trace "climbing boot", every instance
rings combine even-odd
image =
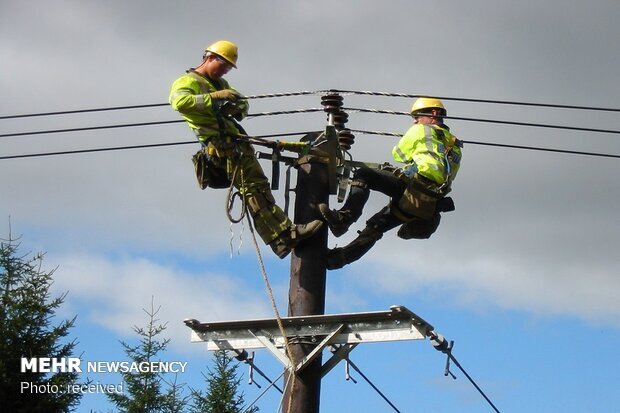
[[[292,248],[289,247],[281,237],[275,239],[268,244],[272,249],[273,251],[278,257],[282,259],[284,258],[291,252]]]
[[[351,224],[353,220],[350,218],[350,214],[336,210],[331,210],[327,204],[322,203],[317,206],[324,220],[328,225],[330,229],[334,236],[339,237],[348,231],[348,229]]]
[[[343,267],[348,263],[345,256],[344,249],[339,247],[332,249],[328,250],[326,262],[326,268],[329,270],[339,269]]]
[[[364,230],[360,231],[358,237],[346,246],[332,249],[328,251],[326,262],[326,268],[330,270],[341,268],[359,259],[368,252],[383,235],[381,231],[373,227],[366,227]]]
[[[303,240],[309,238],[321,229],[323,222],[320,220],[315,220],[305,224],[298,224],[294,225],[289,229],[280,234],[277,238],[270,242],[269,245],[277,256],[280,258],[284,258]]]
[[[292,242],[292,248],[294,248],[299,242],[312,236],[322,228],[323,222],[317,219],[305,224],[297,224],[292,227],[288,235]]]

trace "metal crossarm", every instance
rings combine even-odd
[[[302,338],[307,341],[318,343],[313,357],[329,345],[347,345],[364,343],[407,340],[424,340],[433,329],[431,325],[404,306],[392,306],[389,310],[373,312],[287,317],[281,319],[288,339]],[[265,319],[230,321],[202,322],[194,319],[186,319],[185,324],[192,329],[192,342],[206,342],[209,350],[233,350],[265,348],[271,351],[288,369],[292,366],[283,351],[284,341],[276,319]],[[294,368],[299,369],[305,366],[305,361]]]

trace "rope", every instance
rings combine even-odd
[[[231,184],[227,191],[226,200],[226,207],[225,209],[227,217],[230,222],[230,238],[229,242],[231,259],[233,256],[233,246],[234,236],[233,225],[242,221],[246,213],[246,201],[239,191],[233,192],[234,183],[239,166],[238,162],[235,167],[231,181]],[[234,206],[235,198],[241,198],[242,204],[241,212],[239,218],[234,218],[232,215],[232,210]],[[243,242],[243,230],[245,226],[242,224],[242,230],[239,236],[239,245],[237,252],[239,255]],[[242,181],[243,179],[243,169],[241,169]]]
[[[232,176],[230,186],[227,191],[226,202],[226,213],[227,217],[231,223],[235,224],[241,222],[245,216],[247,211],[246,198],[238,191],[233,192],[234,186],[234,182],[236,178],[237,172],[240,168],[239,167],[239,162],[237,162]],[[242,206],[241,211],[239,218],[234,218],[232,215],[232,211],[234,204],[235,198],[241,198],[242,202]],[[241,167],[241,180],[243,185],[244,179],[243,174],[243,170]]]
[[[241,170],[240,174],[241,188],[245,187],[243,168],[239,168],[239,163],[237,163],[233,175],[231,186],[228,190],[227,201],[227,209],[226,207],[227,216],[231,222],[239,222],[246,216],[252,238],[260,268],[262,277],[273,309],[275,314],[279,330],[283,338],[286,352],[291,364],[289,380],[293,376],[291,390],[289,394],[288,413],[290,413],[292,396],[295,383],[295,373],[291,348],[285,330],[270,283],[262,257],[254,228],[248,212],[248,207],[244,197],[237,191],[243,200],[242,214],[237,221],[231,216],[230,211],[235,195],[231,195],[238,168]]]
[[[291,387],[291,391],[289,393],[288,413],[290,413],[292,396],[295,385],[295,379],[296,373],[294,369],[292,353],[286,333],[277,305],[264,264],[253,226],[249,214],[246,214],[246,216],[252,237],[260,267],[262,277],[265,284],[272,307],[276,316],[278,327],[283,338],[287,355],[291,364],[289,380],[293,376]]]

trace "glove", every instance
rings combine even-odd
[[[235,120],[240,121],[248,114],[248,110],[249,106],[246,100],[242,99],[244,100],[239,100],[234,102],[228,101],[223,104],[220,109],[221,113],[227,116],[232,116]]]
[[[233,102],[239,99],[242,96],[236,90],[232,89],[225,89],[209,93],[209,95],[213,100],[218,101],[229,101]]]
[[[238,121],[240,121],[246,117],[248,113],[249,107],[247,100],[241,100],[235,105],[237,108],[236,112],[231,116]]]

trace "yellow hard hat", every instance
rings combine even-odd
[[[232,42],[225,40],[220,40],[212,44],[205,49],[205,53],[210,52],[216,54],[220,56],[230,63],[236,68],[236,65],[238,57],[238,48],[236,44]]]
[[[419,97],[413,104],[411,110],[411,115],[422,110],[427,109],[436,108],[441,109],[445,112],[446,110],[443,104],[439,99],[427,97]]]

